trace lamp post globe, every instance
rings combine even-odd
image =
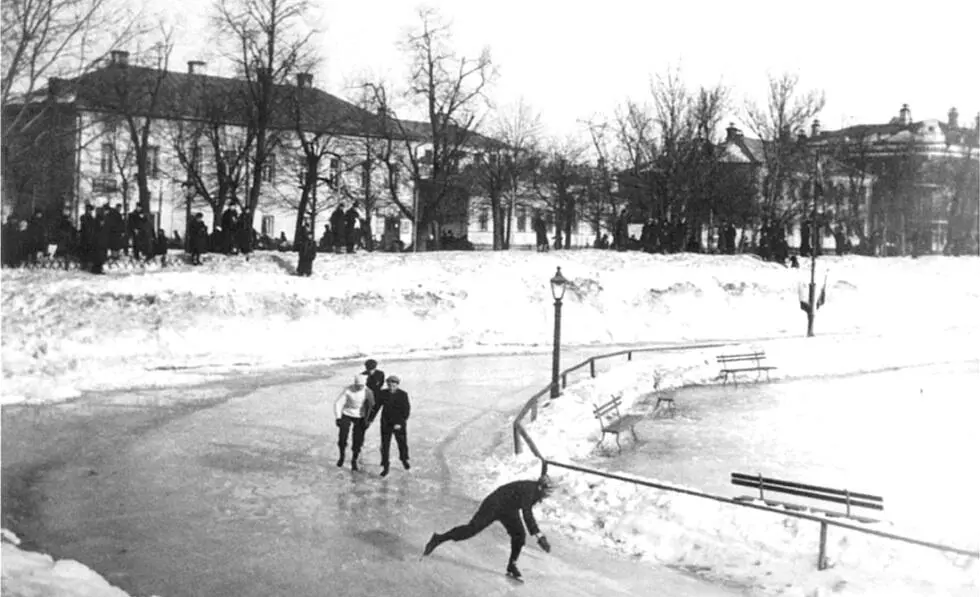
[[[552,295],[555,301],[554,306],[555,311],[554,320],[553,354],[552,373],[552,381],[550,394],[551,398],[556,398],[560,395],[559,378],[560,354],[560,336],[562,299],[564,295],[566,287],[568,281],[562,275],[560,267],[558,267],[555,275],[551,278],[550,283]]]

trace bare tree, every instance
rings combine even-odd
[[[746,102],[744,110],[746,123],[752,132],[763,141],[764,161],[764,173],[762,187],[762,204],[763,218],[774,224],[786,224],[794,212],[794,199],[791,189],[794,173],[809,170],[799,163],[800,154],[796,133],[804,128],[818,115],[825,105],[825,96],[822,91],[814,90],[803,92],[799,90],[799,78],[797,74],[785,73],[777,76],[770,75],[767,98],[764,107],[752,101]],[[804,204],[800,213],[805,214],[807,210]]]
[[[420,230],[432,227],[440,231],[442,221],[457,210],[460,191],[457,177],[464,149],[473,139],[481,123],[486,99],[484,93],[496,76],[489,49],[485,48],[477,58],[460,57],[451,46],[451,29],[434,9],[423,8],[419,11],[420,27],[410,33],[402,45],[411,62],[408,98],[425,111],[426,119],[424,134],[431,147],[431,158],[424,165],[416,151],[408,150],[413,177],[420,185],[419,204],[421,225],[416,231],[416,245],[421,247],[425,239]],[[404,138],[408,138],[401,120],[396,120]],[[437,248],[440,234],[434,234]]]
[[[258,205],[270,156],[279,142],[283,123],[289,123],[287,103],[286,86],[297,70],[297,65],[311,63],[312,45],[310,41],[318,31],[304,28],[311,4],[306,0],[217,0],[214,21],[225,42],[234,48],[228,56],[245,80],[245,107],[253,154],[251,165],[251,183],[247,204],[248,212],[251,218]]]
[[[121,47],[133,39],[142,30],[123,5],[117,5],[108,0],[2,0],[2,78],[0,82],[0,99],[5,107],[23,97],[30,96],[52,77],[69,78],[78,76],[100,64],[110,51]],[[23,126],[29,112],[22,110],[7,115],[5,109],[4,135]]]
[[[517,206],[518,197],[525,195],[525,189],[535,166],[534,155],[540,143],[541,126],[541,117],[522,97],[516,104],[506,109],[498,115],[497,123],[493,130],[493,137],[502,143],[497,165],[503,160],[504,190],[507,201],[507,208],[503,218],[507,225],[503,232],[502,245],[503,249],[509,249],[513,238],[512,224]],[[495,220],[495,231],[503,226]]]
[[[570,248],[572,232],[578,220],[577,205],[586,188],[587,175],[583,159],[586,149],[578,140],[571,138],[552,141],[539,160],[538,166],[533,176],[533,188],[541,203],[546,205],[553,219],[555,232],[554,247],[559,248]]]
[[[151,195],[149,180],[160,175],[159,148],[156,137],[163,134],[164,120],[167,116],[168,78],[167,68],[172,47],[172,30],[161,27],[161,41],[154,45],[153,67],[131,66],[125,62],[113,64],[107,69],[105,78],[109,103],[106,120],[123,127],[122,136],[126,139],[135,167],[134,176],[138,193],[139,206],[145,214],[151,213]],[[153,238],[152,221],[148,218],[144,222],[143,239]]]

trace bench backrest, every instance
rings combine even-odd
[[[609,401],[600,405],[593,405],[594,416],[599,420],[600,424],[602,424],[604,419],[608,418],[612,419],[620,417],[619,408],[622,401],[621,397],[616,396]]]
[[[883,510],[883,498],[869,494],[849,491],[845,489],[836,489],[764,477],[760,475],[751,475],[739,473],[731,473],[731,483],[740,486],[756,488],[761,492],[769,491],[830,502],[878,510]]]
[[[717,361],[720,363],[734,362],[752,360],[760,360],[766,358],[764,351],[756,351],[758,352],[729,355],[722,355],[717,357]]]

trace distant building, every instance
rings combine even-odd
[[[853,125],[836,131],[815,130],[809,141],[810,146],[857,170],[871,173],[875,180],[869,206],[870,234],[876,253],[883,255],[937,253],[977,253],[977,242],[980,160],[978,137],[980,130],[980,114],[970,127],[961,127],[958,112],[954,107],[948,113],[946,123],[934,118],[915,121],[908,105],[904,104],[896,116],[886,123]]]

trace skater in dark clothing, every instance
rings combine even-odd
[[[344,227],[346,238],[346,249],[349,254],[355,253],[359,241],[360,229],[359,225],[360,221],[360,216],[357,207],[359,206],[355,201],[345,214],[344,219]]]
[[[373,412],[375,400],[373,392],[365,386],[364,375],[355,375],[352,384],[344,388],[337,398],[334,405],[336,420],[336,424],[339,429],[338,444],[339,452],[338,467],[343,466],[349,433],[353,426],[351,470],[358,471],[358,457],[363,445],[365,433],[368,426],[369,416]]]
[[[154,254],[160,257],[161,267],[167,267],[168,240],[165,233],[165,231],[161,228],[159,228],[155,237]]]
[[[410,415],[410,401],[407,393],[400,389],[400,377],[393,375],[388,378],[388,389],[380,390],[376,393],[377,399],[375,407],[368,424],[368,426],[380,410],[381,414],[381,462],[383,469],[380,477],[385,477],[389,474],[390,460],[390,446],[392,435],[395,437],[399,453],[399,457],[406,471],[410,469],[408,444],[407,443],[407,421]]]
[[[485,529],[497,520],[504,526],[511,538],[511,551],[506,573],[519,580],[522,576],[516,565],[517,560],[525,543],[525,536],[524,524],[543,550],[550,553],[551,547],[545,536],[541,534],[533,514],[532,507],[550,494],[554,486],[546,474],[537,480],[524,480],[511,482],[499,487],[486,497],[469,523],[454,528],[443,534],[434,533],[424,548],[423,555],[427,556],[446,540],[461,541],[471,538]]]
[[[385,375],[383,371],[377,368],[378,362],[372,358],[365,361],[365,371],[361,374],[367,376],[366,386],[374,392],[376,397],[381,390],[382,390],[385,383]]]

